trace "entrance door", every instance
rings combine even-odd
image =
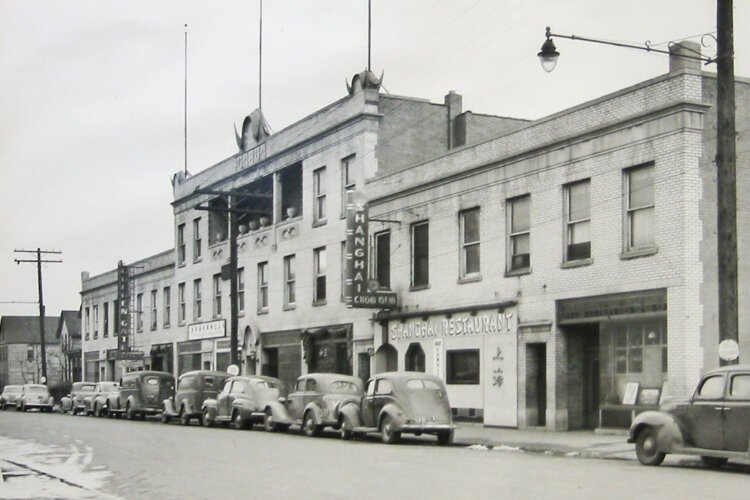
[[[599,348],[599,337],[597,328],[595,333],[591,333],[586,336],[583,357],[583,427],[589,429],[593,429],[598,426],[600,399],[600,371]]]
[[[527,378],[526,389],[527,424],[530,426],[546,426],[547,395],[546,376],[546,343],[533,343],[527,345],[526,374]]]

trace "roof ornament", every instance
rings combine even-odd
[[[350,85],[348,81],[346,83],[348,93],[350,96],[357,92],[366,88],[370,88],[379,89],[383,80],[384,72],[382,72],[380,78],[379,78],[372,72],[366,69],[361,72],[353,76]]]
[[[235,135],[238,147],[241,152],[246,152],[264,141],[268,137],[271,135],[271,130],[260,108],[257,108],[245,117],[243,123],[241,136],[238,132],[235,124]]]

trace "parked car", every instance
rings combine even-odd
[[[92,382],[74,382],[69,395],[63,397],[60,405],[62,412],[75,415],[80,411],[84,410],[84,397],[93,393],[96,384]]]
[[[104,416],[107,412],[108,404],[108,397],[118,394],[119,388],[118,382],[109,381],[107,382],[101,382],[97,383],[93,392],[84,397],[84,410],[87,415],[94,415],[98,417]]]
[[[363,394],[363,382],[357,377],[328,373],[315,373],[301,376],[297,380],[294,391],[287,396],[285,405],[288,415],[288,420],[293,424],[300,425],[306,436],[316,436],[326,427],[339,428],[339,410],[344,404],[352,402],[358,404]]]
[[[341,408],[341,421],[339,427],[342,439],[348,439],[354,435],[381,432],[383,442],[390,444],[398,442],[402,433],[420,434],[436,434],[439,445],[447,445],[453,442],[454,431],[451,410],[445,386],[440,378],[420,372],[386,372],[375,375],[367,381],[365,393],[358,404],[348,403]]]
[[[53,398],[50,394],[46,385],[38,384],[26,384],[22,386],[22,392],[16,403],[16,410],[21,411],[27,411],[30,409],[36,408],[45,412],[51,412],[54,402]]]
[[[162,402],[166,399],[174,396],[175,378],[170,373],[158,371],[137,371],[124,374],[120,380],[118,392],[108,397],[107,404],[107,416],[117,416],[124,415],[127,419],[132,420],[136,418],[144,419],[146,415],[157,414],[162,411]]]
[[[9,406],[16,406],[17,400],[20,396],[22,392],[22,385],[6,385],[3,389],[2,394],[0,394],[0,409],[4,409]]]
[[[225,372],[209,371],[191,371],[181,375],[178,380],[175,397],[166,399],[163,403],[162,422],[169,423],[173,417],[178,418],[183,425],[189,425],[192,418],[197,418],[202,424],[202,403],[207,399],[215,399],[224,382],[230,375]]]
[[[275,378],[263,376],[235,376],[225,380],[223,387],[215,399],[211,398],[205,400],[202,405],[202,419],[204,426],[209,427],[217,423],[228,423],[233,422],[236,429],[243,429],[251,426],[256,423],[263,423],[266,430],[271,431],[280,431],[288,429],[290,423],[284,404],[286,394],[283,382]]]
[[[699,455],[704,463],[711,467],[720,467],[730,459],[747,459],[750,440],[750,365],[733,365],[710,371],[701,378],[691,398],[666,400],[658,411],[643,412],[634,419],[630,428],[628,442],[635,443],[637,456],[642,465],[660,465],[668,453]]]

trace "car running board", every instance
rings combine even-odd
[[[746,452],[705,449],[692,447],[674,447],[670,453],[681,454],[698,455],[712,457],[736,459],[750,459],[750,449]]]
[[[361,434],[370,433],[375,433],[379,432],[379,429],[375,427],[363,427],[359,426],[361,427],[353,427],[352,432]]]

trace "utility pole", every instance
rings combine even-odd
[[[739,363],[738,332],[738,281],[736,205],[735,89],[733,27],[733,0],[717,0],[717,137],[716,152],[717,186],[718,304],[720,355],[720,365]]]
[[[16,264],[25,263],[37,263],[38,282],[40,341],[42,368],[42,375],[45,384],[47,381],[46,351],[45,324],[45,308],[43,300],[43,290],[42,267],[42,263],[61,263],[63,260],[42,260],[42,254],[61,254],[61,251],[53,250],[42,250],[38,248],[34,250],[17,249],[13,251],[16,253],[31,253],[36,254],[36,259],[32,260],[24,259],[15,259]]]

